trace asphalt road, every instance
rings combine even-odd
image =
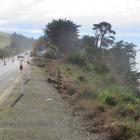
[[[1,95],[4,91],[6,89],[10,86],[18,75],[19,73],[19,66],[20,62],[18,61],[16,57],[15,56],[15,60],[13,63],[11,58],[8,60],[6,60],[6,64],[5,67],[2,61],[0,61],[0,93]]]

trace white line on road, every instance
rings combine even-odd
[[[18,76],[15,80],[13,84],[4,91],[0,96],[0,106],[2,106],[8,98],[12,92],[14,88],[15,88],[17,83],[19,82],[20,78],[20,76]]]
[[[4,76],[1,78],[0,77],[0,81],[6,78],[12,74],[11,72],[10,74],[8,74]]]

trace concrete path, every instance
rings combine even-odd
[[[89,139],[82,136],[80,129],[79,131],[80,125],[78,122],[72,115],[63,99],[62,100],[60,96],[55,89],[48,84],[47,84],[45,75],[43,71],[39,68],[35,66],[32,66],[31,71],[31,80],[29,81],[25,84],[24,95],[20,95],[19,85],[18,83],[16,87],[8,100],[7,99],[6,107],[0,111],[0,140],[87,140]]]

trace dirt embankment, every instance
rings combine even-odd
[[[68,74],[66,71],[61,71],[61,75],[63,80],[63,92],[61,93],[60,94],[63,99],[68,103],[70,110],[71,108],[71,113],[74,117],[78,117],[80,121],[82,126],[81,129],[82,131],[87,133],[90,137],[94,136],[95,134],[99,136],[98,139],[102,140],[102,139],[106,140],[110,140],[127,139],[129,136],[129,134],[125,134],[127,130],[127,127],[119,122],[114,116],[115,114],[114,110],[110,107],[104,106],[95,100],[91,100],[81,97],[83,96],[81,92],[80,86],[78,87],[75,85],[76,81],[75,77],[70,74],[70,70],[68,70]],[[63,64],[66,62],[63,60],[52,60],[48,61],[46,66],[44,69],[46,72],[48,78],[48,82],[52,84],[55,88],[58,88],[58,70],[61,70],[61,64]],[[84,80],[84,77],[80,76],[79,75],[80,80]],[[86,91],[88,94],[89,90],[90,89],[85,89],[88,91]]]

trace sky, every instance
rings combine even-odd
[[[116,36],[117,40],[122,39],[129,42],[133,42],[137,45],[140,45],[140,0],[0,0],[0,31],[8,32],[9,33],[15,32],[20,33],[27,36],[36,38],[43,35],[43,30],[46,24],[54,19],[65,18],[69,19],[75,22],[76,24],[81,25],[80,30],[80,35],[84,35],[87,34],[91,35],[94,33],[92,29],[94,23],[95,24],[104,21],[108,22],[112,24],[112,29],[116,31]]]

